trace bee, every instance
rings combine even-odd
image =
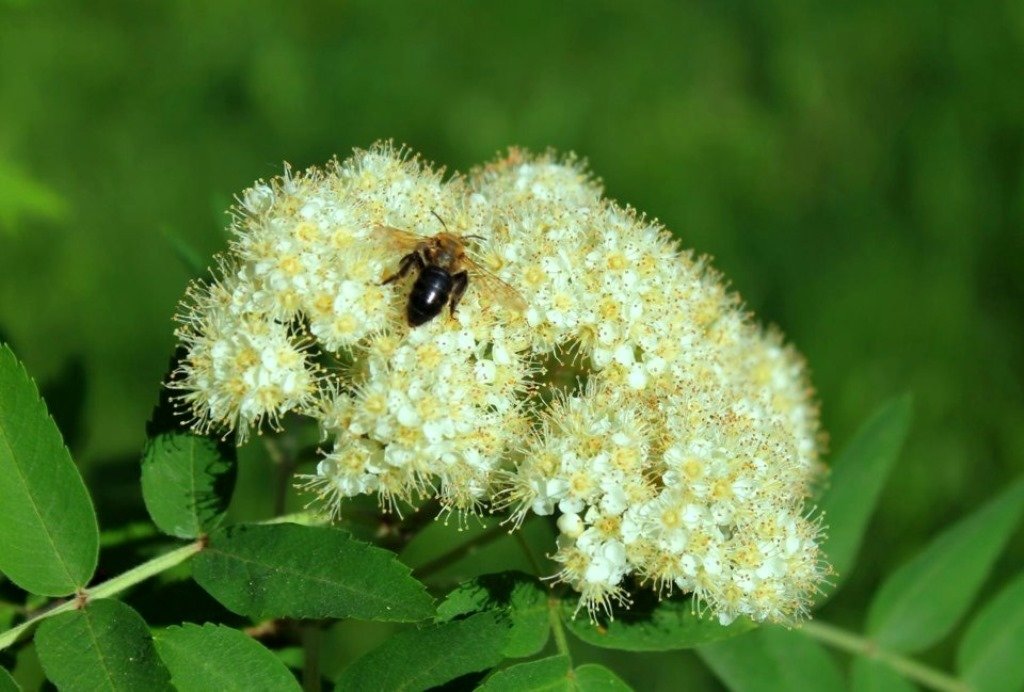
[[[471,274],[490,297],[511,310],[522,311],[526,306],[522,296],[508,284],[484,268],[469,256],[466,247],[468,240],[483,240],[481,236],[470,235],[460,236],[450,232],[442,219],[434,212],[445,231],[432,236],[423,236],[401,229],[378,225],[378,230],[394,248],[407,253],[401,258],[397,271],[383,280],[382,286],[403,278],[415,268],[418,273],[410,291],[406,311],[408,323],[412,328],[427,323],[441,313],[446,304],[452,317],[468,287]]]

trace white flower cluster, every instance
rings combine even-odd
[[[818,416],[801,359],[776,333],[761,331],[703,260],[681,252],[664,228],[603,198],[601,189],[574,160],[515,151],[467,176],[449,178],[385,143],[323,168],[259,183],[245,192],[235,210],[234,239],[214,282],[194,284],[183,306],[178,333],[189,352],[171,386],[181,389],[196,428],[250,430],[293,411],[315,418],[330,446],[310,483],[334,513],[345,497],[376,492],[387,506],[436,496],[446,511],[508,510],[515,527],[529,514],[557,515],[559,578],[577,590],[590,613],[627,600],[628,579],[651,583],[660,593],[678,587],[726,622],[742,614],[758,620],[789,621],[801,614],[827,569],[819,552],[820,524],[804,512],[804,501],[820,469]],[[463,238],[471,257],[468,289],[454,316],[447,311],[420,327],[409,327],[404,316],[412,279],[382,285],[404,256],[392,240],[395,227],[428,238],[444,231]],[[514,309],[493,290],[503,282],[518,294],[526,309]]]

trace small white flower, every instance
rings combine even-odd
[[[818,471],[818,420],[802,361],[777,333],[759,330],[705,259],[681,251],[661,226],[602,198],[602,190],[574,160],[515,151],[462,177],[448,179],[406,151],[383,144],[323,167],[259,182],[239,196],[232,226],[233,239],[213,282],[191,286],[180,310],[178,337],[188,352],[171,382],[197,430],[238,430],[240,437],[293,411],[314,418],[328,450],[308,483],[334,515],[350,496],[376,492],[386,508],[435,496],[446,511],[510,510],[515,527],[529,514],[558,515],[557,578],[577,589],[590,615],[629,602],[622,585],[629,574],[660,589],[690,591],[725,623],[743,614],[758,620],[788,621],[798,616],[823,576],[819,524],[803,513],[804,496]],[[446,312],[418,328],[409,328],[404,317],[412,279],[381,285],[402,259],[381,226],[431,237],[441,231],[438,216],[452,233],[475,237],[468,245],[471,255],[520,294],[527,308],[519,315],[488,293],[487,281],[473,274],[454,318]]]
[[[578,514],[567,513],[562,515],[558,518],[557,525],[561,533],[568,538],[577,539],[583,532],[586,526]]]

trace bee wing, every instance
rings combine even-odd
[[[404,254],[411,252],[421,243],[428,239],[406,230],[384,225],[376,225],[375,231],[382,241],[391,249]]]
[[[468,256],[464,259],[470,268],[474,280],[478,282],[481,289],[497,302],[507,309],[517,312],[524,312],[528,306],[522,295],[513,287],[493,273],[482,266],[480,262]]]

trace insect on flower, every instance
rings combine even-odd
[[[411,327],[421,326],[440,314],[445,305],[449,306],[450,315],[454,315],[472,277],[488,297],[510,310],[521,312],[527,307],[525,301],[515,289],[471,258],[466,249],[467,240],[482,240],[482,236],[470,235],[460,236],[449,232],[444,222],[436,213],[432,212],[446,230],[433,236],[423,236],[390,226],[378,226],[376,230],[384,235],[393,248],[406,253],[401,260],[397,271],[382,281],[382,285],[391,283],[405,277],[414,267],[419,272],[410,291],[406,311],[408,323]]]

